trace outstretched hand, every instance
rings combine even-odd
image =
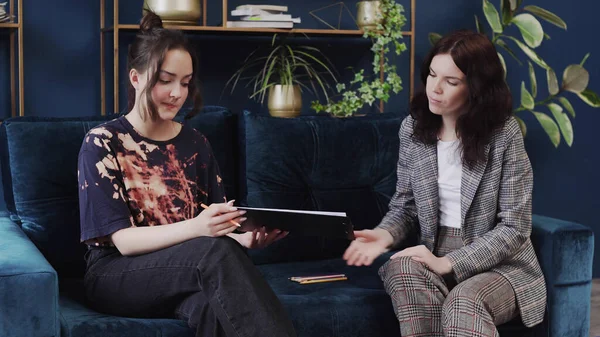
[[[343,255],[343,259],[346,260],[348,265],[361,266],[368,266],[380,255],[388,251],[390,246],[393,242],[393,237],[387,231],[380,229],[373,230],[367,230],[353,231],[356,239],[352,242]]]
[[[280,229],[275,229],[267,231],[265,227],[261,227],[260,229],[256,229],[251,232],[247,232],[242,234],[232,234],[232,237],[238,241],[241,245],[249,249],[259,249],[267,247],[274,242],[283,238],[288,235],[289,232],[278,230]]]

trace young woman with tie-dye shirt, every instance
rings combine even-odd
[[[181,32],[162,28],[162,20],[153,13],[147,13],[142,20],[139,33],[129,51],[129,113],[90,130],[83,141],[78,162],[81,227],[81,241],[87,244],[85,285],[87,301],[96,310],[110,314],[131,317],[178,317],[196,329],[196,336],[296,336],[292,324],[274,293],[247,256],[245,248],[262,248],[283,237],[286,233],[262,231],[238,234],[232,232],[237,228],[230,220],[244,222],[243,211],[239,211],[226,199],[218,166],[207,139],[193,128],[172,121],[189,95],[198,111],[200,102],[196,81],[197,69],[192,50]],[[203,210],[201,204],[211,205]]]

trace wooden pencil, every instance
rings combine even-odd
[[[240,225],[239,223],[232,220],[229,220],[229,222],[238,227],[241,227],[241,223]],[[199,205],[205,209],[209,208],[208,206],[202,203]]]

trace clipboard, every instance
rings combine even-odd
[[[353,225],[350,218],[343,212],[327,212],[283,209],[259,208],[236,206],[237,210],[246,210],[246,214],[242,215],[248,219],[241,223],[241,227],[236,231],[247,232],[264,227],[268,230],[273,229],[279,229],[283,231],[288,231],[290,234],[308,236],[316,236],[343,239],[354,240]]]

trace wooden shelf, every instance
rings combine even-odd
[[[268,34],[275,33],[297,34],[318,35],[349,36],[361,36],[365,33],[361,30],[347,30],[325,29],[289,29],[267,28],[239,28],[215,26],[204,26],[182,25],[165,25],[165,28],[177,29],[184,31],[198,31],[218,33],[226,33],[230,32],[235,33],[250,33],[259,34],[264,33]],[[117,25],[117,30],[138,30],[140,25],[133,24],[121,24]],[[114,30],[114,25],[103,29],[104,32],[109,32]],[[401,32],[405,36],[413,36],[411,31]]]
[[[119,111],[119,91],[120,87],[119,72],[119,39],[120,33],[134,32],[140,29],[138,24],[125,24],[119,23],[119,0],[113,0],[111,14],[113,26],[106,26],[106,0],[100,0],[100,47],[101,81],[101,114],[106,115],[106,60],[105,51],[112,49],[113,67],[113,112]],[[173,25],[165,24],[164,27],[194,33],[220,35],[228,34],[232,36],[257,35],[255,36],[274,34],[295,34],[309,36],[321,36],[353,38],[361,37],[365,34],[361,29],[347,29],[343,30],[331,29],[317,29],[295,28],[290,29],[272,28],[239,28],[207,25],[207,0],[202,0],[202,10],[203,16],[201,25]],[[412,97],[414,85],[415,28],[415,10],[416,0],[409,0],[411,4],[410,17],[411,26],[409,31],[403,31],[402,35],[410,38],[410,76],[409,80],[410,86],[410,97]],[[222,13],[221,22],[227,22],[229,14],[228,5],[228,0],[222,0]],[[112,34],[112,48],[105,48],[105,39]],[[380,109],[383,110],[383,102],[380,102]],[[381,71],[381,81],[385,80]]]
[[[8,15],[15,21],[0,23],[0,29],[8,31],[10,50],[10,59],[9,63],[10,69],[11,115],[12,117],[24,115],[24,68],[23,64],[24,60],[23,53],[23,0],[8,0]]]
[[[169,25],[165,25],[166,28],[176,29],[184,31],[198,31],[202,32],[225,33],[229,32],[236,33],[253,33],[257,34],[266,33],[281,33],[292,34],[296,33],[300,34],[317,35],[340,35],[363,36],[363,30],[344,30],[322,29],[289,29],[267,28],[238,28],[215,26],[203,26]],[[116,29],[123,30],[138,30],[140,25],[131,24],[119,24]],[[106,31],[110,31],[114,30],[114,27],[109,27],[104,30]]]
[[[0,28],[11,28],[16,29],[20,28],[20,24],[18,23],[0,23]]]

